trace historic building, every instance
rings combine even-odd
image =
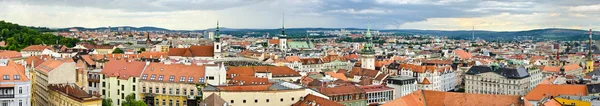
[[[27,74],[29,74],[28,69],[24,65],[16,64],[13,60],[9,59],[0,59],[0,75],[3,77],[0,80],[0,105],[5,106],[31,106],[31,81]]]
[[[198,66],[198,65],[170,64],[156,63],[149,63],[141,74],[141,82],[139,83],[141,90],[139,91],[143,99],[149,106],[153,106],[170,105],[170,106],[177,105],[182,106],[186,105],[189,99],[194,99],[198,96],[203,96],[200,92],[201,85],[205,84],[208,79],[213,79],[215,78],[205,76],[205,65]]]
[[[450,66],[449,65],[441,66],[437,66],[433,65],[423,66],[411,64],[401,64],[398,70],[399,70],[400,76],[413,77],[417,79],[418,83],[418,89],[429,90],[444,91],[448,91],[453,90],[458,86],[460,86],[460,83],[456,83],[456,79],[458,75],[456,71]]]
[[[140,99],[139,94],[140,96],[139,88],[140,76],[141,74],[149,63],[142,62],[122,59],[113,59],[108,62],[104,68],[100,73],[99,79],[101,84],[100,85],[100,93],[103,98],[112,99],[112,106],[120,106],[125,101],[125,97],[130,94],[133,94],[136,100]]]
[[[465,81],[465,86],[467,94],[468,93],[483,94],[491,94],[514,95],[525,95],[532,88],[531,82],[532,76],[527,70],[531,70],[524,67],[510,68],[502,67],[495,65],[490,66],[474,66],[466,72]]]
[[[45,61],[36,67],[31,76],[33,80],[32,87],[33,96],[32,100],[32,104],[36,106],[42,105],[49,104],[49,92],[48,85],[51,84],[72,83],[77,82],[76,76],[75,63],[71,58],[63,58],[61,59],[49,59]]]

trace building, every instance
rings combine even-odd
[[[367,104],[367,99],[365,91],[358,87],[353,85],[349,85],[345,86],[325,87],[319,87],[313,88],[313,89],[322,94],[328,97],[332,100],[341,104],[348,106],[366,106]]]
[[[586,87],[586,85],[579,85],[563,84],[559,85],[549,84],[540,84],[535,88],[524,96],[531,104],[539,104],[537,103],[543,101],[543,99],[548,97],[567,96],[567,95],[574,96],[586,96],[588,95]]]
[[[424,90],[419,90],[407,95],[393,100],[380,106],[532,106],[530,103],[526,102],[527,100],[522,99],[522,97],[515,95],[504,95],[482,94],[461,93],[449,92],[436,91]]]
[[[374,104],[376,105],[383,104],[394,99],[395,97],[394,89],[386,86],[387,85],[372,85],[368,86],[360,86],[361,89],[366,92],[367,102],[369,104]]]
[[[30,106],[31,100],[31,81],[28,77],[29,72],[24,65],[16,64],[13,60],[9,59],[0,59],[0,75],[2,75],[2,79],[0,79],[0,105],[5,106]]]
[[[52,52],[51,47],[42,45],[31,45],[27,47],[22,49],[21,52],[21,53],[23,57],[36,56],[47,54],[48,54]]]
[[[45,104],[45,105],[56,106],[101,106],[102,104],[102,100],[99,95],[88,94],[85,90],[83,90],[76,85],[74,84],[51,84],[48,86],[49,90],[49,97],[48,95],[49,100],[49,104]]]
[[[140,100],[140,94],[139,90],[140,84],[139,85],[140,79],[140,75],[142,74],[148,63],[136,61],[121,59],[111,59],[106,64],[104,68],[100,73],[99,79],[101,84],[100,89],[99,89],[101,93],[103,98],[108,99],[112,99],[112,106],[120,106],[123,101],[125,101],[125,97],[130,94],[133,94],[136,100]]]
[[[227,102],[218,96],[218,95],[214,93],[210,95],[206,98],[204,98],[204,100],[199,103],[199,106],[228,106],[228,102]]]
[[[584,71],[582,67],[581,67],[577,64],[567,64],[569,65],[559,66],[543,66],[539,69],[542,71],[544,77],[551,76],[554,74],[559,74],[570,75],[575,76],[582,75]]]
[[[32,87],[33,96],[32,101],[32,105],[37,106],[49,104],[49,90],[48,85],[51,84],[72,83],[76,82],[76,72],[75,63],[72,59],[68,58],[63,58],[61,59],[49,59],[45,61],[36,67],[31,76],[33,80]]]
[[[203,95],[200,92],[200,85],[204,85],[207,79],[212,79],[205,76],[205,65],[199,66],[195,65],[173,64],[154,63],[150,63],[142,72],[141,79],[139,84],[141,89],[139,92],[141,92],[140,97],[143,97],[144,102],[150,106],[168,105],[170,106],[177,105],[183,106],[187,104],[189,98],[194,99]]]
[[[423,66],[411,64],[401,64],[398,69],[400,74],[398,75],[408,77],[414,77],[417,79],[418,83],[417,87],[420,89],[426,90],[447,91],[453,90],[458,86],[460,86],[460,83],[457,83],[455,79],[458,78],[459,72],[455,71],[452,67],[448,65],[440,66],[431,65]]]
[[[229,80],[237,76],[248,76],[260,78],[266,78],[272,80],[278,80],[291,82],[294,81],[298,81],[301,79],[301,75],[297,72],[288,67],[284,66],[239,66],[237,67],[228,67],[227,74],[227,79]]]
[[[417,81],[415,77],[397,76],[393,76],[387,79],[386,80],[387,86],[392,88],[396,91],[394,91],[395,94],[394,98],[399,98],[403,96],[407,95],[415,91],[417,91]]]
[[[203,98],[207,98],[209,96],[213,94],[218,94],[222,99],[226,101],[229,106],[288,106],[293,104],[301,100],[307,93],[305,88],[301,86],[286,82],[278,82],[273,84],[253,85],[243,85],[221,86],[215,86],[209,85],[203,88]]]
[[[483,94],[491,94],[514,95],[525,95],[529,90],[531,86],[531,76],[526,68],[522,67],[514,68],[509,68],[501,67],[494,65],[490,67],[486,66],[474,66],[469,69],[466,73],[465,80],[465,86],[467,94],[468,93]]]
[[[309,94],[305,96],[301,100],[291,105],[294,106],[345,106],[341,104],[331,100],[317,96],[310,94]]]

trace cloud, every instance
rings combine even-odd
[[[574,12],[600,12],[600,4],[595,4],[597,5],[592,5],[576,6],[571,7],[567,10]]]
[[[376,9],[378,8],[370,9],[365,9],[357,11],[351,8],[352,9],[346,9],[332,10],[328,12],[338,13],[355,14],[381,14],[389,13],[393,12],[390,10]]]

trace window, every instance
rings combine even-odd
[[[19,106],[22,106],[22,100],[19,100]]]
[[[156,106],[160,105],[159,104],[159,99],[156,99],[155,102]]]
[[[132,79],[132,83],[133,81],[135,84],[136,80],[134,76]]]
[[[153,74],[153,76],[152,74],[150,80],[155,80],[156,79],[156,75]]]
[[[243,103],[246,103],[246,100],[243,100]]]
[[[105,90],[102,90],[102,95],[106,95],[105,92]]]
[[[136,89],[135,85],[132,86],[132,91],[135,91]]]
[[[162,105],[166,105],[166,100],[164,98],[162,101]]]
[[[148,93],[152,93],[152,87],[150,87]]]
[[[9,75],[4,75],[3,78],[3,80],[9,80]]]
[[[169,106],[173,106],[173,101],[171,100],[169,100]]]
[[[235,100],[230,100],[230,104],[231,102],[233,105],[234,101]]]
[[[269,99],[266,99],[266,102],[269,102]]]
[[[161,93],[166,94],[166,88],[161,89],[164,91]]]
[[[177,106],[179,106],[179,100],[177,100],[175,104]]]
[[[294,98],[292,96],[291,100],[294,101]]]
[[[171,75],[169,80],[170,82],[174,82],[174,80],[175,76]]]
[[[22,91],[22,87],[19,87],[19,94],[20,94],[24,93]]]
[[[117,80],[117,85],[120,85],[120,80]]]
[[[255,103],[258,103],[258,101],[259,100],[255,99]]]
[[[283,98],[280,98],[280,101],[283,102]]]
[[[204,79],[206,78],[198,78],[199,83],[202,83],[206,81]]]
[[[183,89],[183,93],[185,93],[182,95],[187,95],[187,90],[185,89]]]
[[[214,76],[207,76],[207,79],[210,80],[214,80]]]
[[[180,78],[180,82],[184,82],[185,81],[185,77],[183,76],[181,77]]]
[[[162,81],[164,76],[162,75],[161,74],[158,78],[159,81]]]
[[[148,75],[147,74],[143,74],[145,75],[142,75],[142,80],[146,80]]]
[[[20,80],[20,75],[14,75],[14,80]]]
[[[122,98],[120,99],[126,99],[124,97],[126,96],[122,93],[121,96]]]
[[[179,89],[176,89],[176,94],[179,95]]]
[[[122,89],[120,90],[125,90],[124,85],[120,85],[122,86]]]
[[[155,93],[159,93],[159,88],[158,87],[154,89],[156,90]]]
[[[102,82],[102,87],[105,87],[106,84],[104,83],[106,82]]]
[[[146,87],[143,87],[142,90],[143,93],[146,92]]]
[[[120,99],[117,99],[117,104],[120,105]]]
[[[171,87],[169,90],[169,94],[173,94],[173,92],[171,91],[173,91]]]
[[[188,83],[192,83],[194,80],[193,81],[194,78],[190,76],[189,78],[188,76]]]

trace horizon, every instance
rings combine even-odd
[[[93,28],[113,26],[121,26],[142,27],[146,26],[164,28],[172,30],[198,30],[214,28],[218,19],[222,27],[238,29],[280,29],[285,12],[285,28],[365,28],[370,24],[373,29],[386,30],[440,30],[449,31],[472,30],[473,25],[475,30],[490,31],[519,31],[554,28],[587,30],[588,29],[598,29],[600,25],[600,14],[594,14],[600,12],[600,1],[485,1],[451,0],[432,1],[422,0],[376,0],[372,1],[364,0],[337,1],[319,0],[289,0],[285,1],[257,0],[191,1],[151,1],[141,0],[99,1],[87,0],[77,1],[63,1],[37,0],[33,1],[0,1],[0,20],[27,26],[35,26],[53,28],[63,28],[78,27]]]

